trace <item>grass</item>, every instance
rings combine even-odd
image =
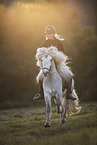
[[[61,145],[83,145],[97,145],[97,104],[93,103],[92,104],[82,104],[83,108],[81,112],[78,115],[68,116],[66,125],[59,125],[60,119],[60,115],[55,112],[55,108],[52,109],[51,123],[51,127],[49,128],[44,128],[45,118],[45,108],[39,107],[41,108],[25,108],[19,109],[1,110],[0,113],[0,145],[39,145],[37,144],[44,145],[49,145],[47,144],[54,145],[52,144]]]

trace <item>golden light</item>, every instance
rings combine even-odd
[[[56,3],[53,2],[49,3],[48,2],[42,3],[32,3],[16,2],[18,3],[13,3],[8,6],[7,6],[0,4],[0,17],[1,21],[0,24],[0,28],[3,37],[6,37],[6,41],[4,45],[7,45],[7,43],[9,47],[18,47],[18,49],[25,49],[25,51],[27,51],[27,47],[31,49],[32,45],[41,45],[42,42],[45,37],[44,31],[46,26],[50,24],[54,25],[56,28],[58,33],[62,35],[63,39],[71,30],[72,29],[76,29],[77,27],[77,22],[75,21],[76,17],[74,17],[74,16],[71,9],[72,5],[70,8],[65,2],[63,4],[62,2]],[[11,46],[11,42],[15,42],[12,44]],[[15,44],[15,46],[12,45]]]

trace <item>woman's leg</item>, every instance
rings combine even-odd
[[[43,82],[42,80],[39,80],[39,93],[37,93],[33,99],[33,100],[40,101],[38,100],[44,99],[44,98],[43,85],[42,86]]]
[[[74,88],[74,80],[72,79],[68,82],[67,87],[67,92],[66,99],[70,99],[74,101],[75,99],[76,101],[76,98],[72,96],[72,92]]]

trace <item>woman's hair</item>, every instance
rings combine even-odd
[[[59,40],[62,41],[65,39],[63,38],[59,35],[56,33],[55,33],[54,37]]]
[[[65,40],[63,39],[65,38],[63,38],[59,35],[56,33],[54,35],[55,38],[61,41]],[[46,35],[46,40],[48,40],[48,37]]]

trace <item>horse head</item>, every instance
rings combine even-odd
[[[50,72],[52,64],[52,57],[49,55],[46,56],[41,58],[42,64],[42,70],[45,77],[46,77],[49,72]]]

